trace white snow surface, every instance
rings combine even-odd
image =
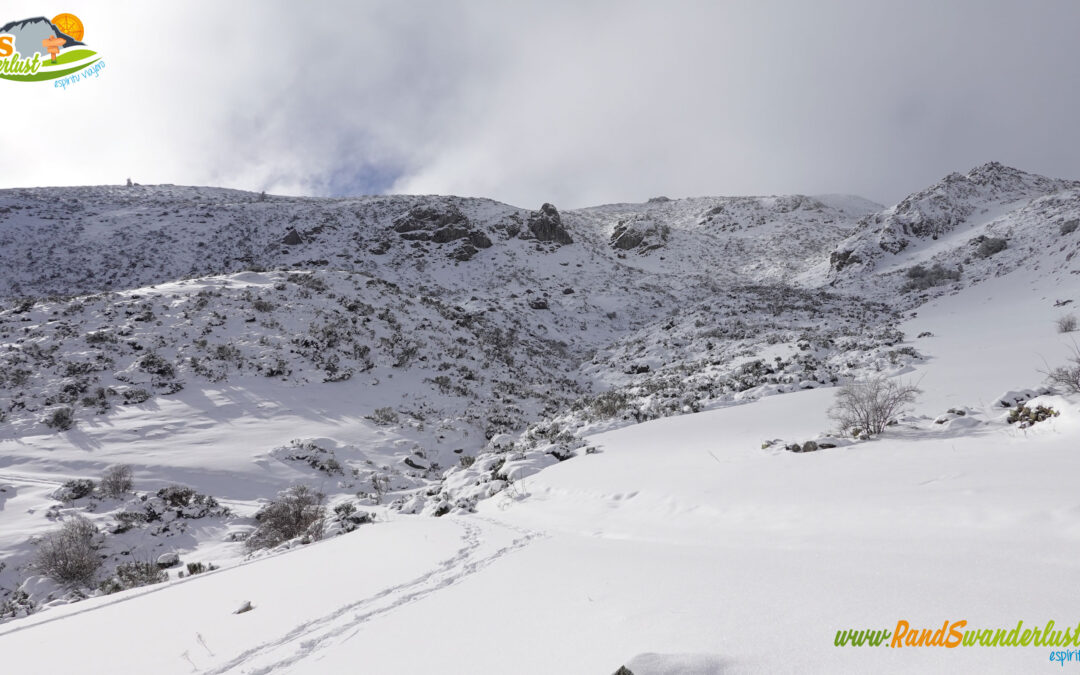
[[[1080,624],[1080,496],[1073,479],[1080,469],[1080,395],[1045,389],[1042,371],[1065,362],[1073,342],[1054,327],[1080,296],[1066,207],[1057,201],[1072,184],[1025,178],[1021,196],[982,166],[970,174],[1011,205],[980,226],[1008,235],[1009,248],[967,265],[959,279],[915,291],[899,291],[908,263],[960,259],[969,240],[904,247],[889,265],[829,272],[829,256],[875,205],[845,197],[713,198],[597,207],[563,215],[575,243],[557,247],[508,237],[465,262],[424,254],[444,305],[421,301],[408,253],[356,254],[358,269],[315,266],[321,286],[279,270],[207,269],[217,274],[180,282],[167,261],[157,270],[125,265],[113,288],[9,269],[4,282],[82,297],[45,300],[1,314],[9,365],[33,370],[20,386],[6,384],[8,421],[0,430],[0,584],[26,592],[36,606],[0,626],[3,666],[19,673],[615,673],[845,673],[1057,672],[1048,647],[834,647],[838,629],[893,629],[901,619],[923,629],[965,619],[971,629]],[[52,496],[65,480],[91,477],[117,462],[132,465],[139,494],[180,483],[217,498],[231,512],[170,519],[171,530],[139,528],[105,538],[109,562],[176,551],[183,562],[216,562],[222,569],[76,602],[70,591],[25,570],[35,548],[30,541],[74,513],[84,513],[103,530],[141,498],[57,500]],[[334,504],[353,500],[377,518],[353,532],[250,557],[229,535],[248,531],[258,505],[297,480],[313,484]],[[834,383],[876,371],[918,383],[923,393],[912,410],[874,441],[838,440],[828,415]],[[525,342],[496,355],[461,312],[488,305],[491,325],[510,327],[529,284],[556,290],[572,282],[574,294],[553,294],[541,322],[565,344],[561,351],[540,340],[534,320],[519,323]],[[77,426],[59,434],[39,422],[81,370],[64,375],[68,361],[100,362],[94,348],[110,360],[94,384],[118,390],[105,412],[76,404]],[[372,306],[365,327],[307,355],[290,336],[326,322],[350,299]],[[1025,430],[1008,422],[1008,406],[1019,400],[1060,413]],[[139,367],[148,348],[173,363],[177,392]],[[647,237],[638,249],[611,248],[611,232],[630,217]],[[242,356],[223,360],[208,374],[189,365],[217,343],[237,346]],[[460,207],[482,225],[522,210],[484,202]],[[513,401],[519,420],[491,427],[494,398]],[[175,194],[254,201],[245,193],[171,187]],[[390,364],[405,337],[423,343],[405,366]],[[784,445],[816,439],[839,447],[792,454]],[[328,379],[324,354],[334,351],[349,380]],[[465,366],[478,377],[435,384],[433,378]],[[142,386],[152,397],[123,406],[122,392]],[[289,374],[268,376],[259,368],[285,358]],[[378,476],[391,480],[385,496],[367,494]],[[84,339],[99,330],[117,334],[116,343]],[[392,424],[373,412],[388,405],[400,415]],[[1037,204],[1049,203],[1053,222],[1039,221]],[[373,318],[387,306],[398,311],[393,321]],[[254,298],[264,298],[273,309],[250,310]],[[444,470],[463,455],[473,464]],[[344,469],[325,471],[329,457]]]

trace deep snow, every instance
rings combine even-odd
[[[715,367],[727,378],[747,361],[812,353],[820,364],[780,371],[735,394],[717,389],[683,414],[635,424],[629,412],[651,410],[656,370],[686,392],[710,359],[693,337],[709,313],[692,309],[651,319],[641,304],[636,324],[580,340],[611,343],[573,376],[586,387],[615,386],[629,393],[624,412],[600,421],[583,409],[548,410],[519,438],[494,438],[478,451],[476,464],[403,490],[492,495],[437,519],[369,503],[379,520],[346,535],[241,562],[242,547],[222,540],[227,532],[244,531],[259,500],[297,479],[312,481],[339,501],[356,492],[355,476],[328,476],[282,460],[278,449],[294,438],[319,440],[347,463],[399,461],[426,430],[379,426],[367,418],[381,393],[418,391],[425,373],[381,367],[408,384],[364,392],[358,384],[312,382],[306,361],[288,386],[269,386],[253,373],[211,384],[190,376],[184,390],[91,418],[63,435],[30,424],[0,441],[0,549],[27,555],[26,538],[55,522],[43,516],[61,479],[91,475],[120,460],[136,465],[136,489],[151,490],[171,482],[194,484],[237,512],[230,518],[193,521],[180,540],[152,536],[141,546],[179,549],[184,560],[220,561],[226,568],[185,579],[53,607],[0,625],[0,656],[19,672],[310,673],[344,672],[605,673],[627,664],[634,673],[1036,672],[1061,668],[1049,660],[1050,648],[835,647],[838,629],[892,629],[900,619],[926,629],[965,619],[970,629],[1077,624],[1080,500],[1070,478],[1080,469],[1080,396],[1046,393],[1034,400],[1061,413],[1026,430],[1007,423],[1006,393],[1038,394],[1046,367],[1063,363],[1072,342],[1054,326],[1080,292],[1059,201],[1043,222],[1029,203],[967,223],[949,247],[917,241],[861,275],[828,269],[826,238],[809,248],[806,258],[761,274],[834,280],[833,289],[853,288],[868,302],[886,300],[900,311],[875,329],[903,331],[903,341],[844,351],[811,331],[837,323],[783,295],[783,315],[717,315],[712,327],[728,327],[738,318],[762,329],[757,339],[715,333],[726,357]],[[739,231],[761,207],[784,215],[805,202],[733,199],[705,221],[678,217],[704,208],[691,203],[640,205],[639,211],[665,210],[673,227],[668,246],[622,259],[595,233],[626,217],[629,205],[599,207],[566,217],[578,241],[553,255],[580,257],[573,245],[627,275],[667,274],[669,258],[692,260],[694,236]],[[918,382],[923,394],[914,409],[879,439],[801,454],[785,452],[784,443],[823,438],[834,431],[826,412],[833,400],[828,363],[858,357],[848,375],[880,371]],[[896,296],[910,264],[970,258],[969,237],[987,227],[1009,236],[1009,247],[992,258],[969,260],[959,281]],[[544,443],[525,443],[538,424],[570,429],[580,436],[577,457],[557,463]],[[871,208],[855,199],[819,198],[822,208],[853,208],[849,226]],[[272,286],[274,271],[213,282]],[[686,280],[650,294],[695,298]],[[778,215],[768,235],[786,237],[797,229]],[[40,306],[31,322],[61,337]],[[971,175],[997,188],[1014,175],[986,178],[984,166]],[[416,330],[436,318],[409,310],[405,315]],[[574,294],[602,283],[579,273]],[[732,307],[757,295],[731,287]],[[370,396],[362,406],[341,398],[342,390]],[[460,411],[458,402],[429,395],[443,410]],[[626,375],[626,364],[649,364],[648,374]],[[317,293],[285,318],[323,302]],[[887,356],[905,345],[919,358]],[[110,503],[91,516],[105,524]],[[1031,203],[1054,199],[1034,190]],[[353,281],[329,279],[336,290]],[[246,601],[255,609],[233,614]]]

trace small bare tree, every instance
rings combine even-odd
[[[325,521],[324,495],[304,484],[297,484],[280,493],[276,499],[263,507],[255,516],[258,526],[246,542],[247,548],[252,551],[264,548],[272,548],[291,539],[303,536],[311,540],[320,539],[323,533]]]
[[[1077,317],[1071,313],[1058,318],[1056,322],[1057,328],[1059,333],[1067,333],[1076,331],[1078,326]]]
[[[77,516],[64,521],[60,528],[43,536],[31,565],[32,569],[57,581],[64,584],[85,586],[90,585],[102,562],[97,552],[97,542],[98,530],[89,520],[82,516]]]
[[[99,490],[106,496],[112,498],[119,498],[131,491],[133,484],[133,475],[132,468],[128,465],[116,465],[106,469],[99,483]]]
[[[910,405],[914,403],[921,392],[915,384],[876,376],[865,379],[853,381],[841,387],[837,392],[835,401],[829,412],[830,417],[837,422],[842,432],[860,435],[872,436],[881,434],[892,421]]]
[[[1063,390],[1068,393],[1080,393],[1080,347],[1075,342],[1071,349],[1072,354],[1068,359],[1067,365],[1059,366],[1042,372],[1046,375],[1047,381],[1052,387]]]

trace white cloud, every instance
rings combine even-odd
[[[108,65],[99,78],[62,90],[0,81],[5,106],[0,142],[11,158],[0,170],[1,186],[139,181],[208,184],[309,194],[387,189],[489,196],[528,207],[550,200],[562,206],[681,195],[844,191],[892,201],[950,172],[993,159],[1057,176],[1078,177],[1075,67],[1080,51],[1071,33],[1080,16],[1080,4],[1061,2],[782,3],[640,2],[327,2],[316,4],[196,1],[170,5],[114,1],[78,12],[87,26],[86,43],[101,51]],[[41,14],[38,3],[7,3],[1,22]]]

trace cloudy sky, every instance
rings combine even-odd
[[[17,0],[4,2],[0,22],[72,11],[86,26],[85,43],[101,52],[107,65],[98,77],[66,89],[1,81],[0,144],[8,156],[0,166],[0,187],[136,182],[216,185],[289,194],[342,195],[400,192],[487,196],[529,208],[550,200],[562,208],[666,196],[845,192],[890,204],[948,174],[991,160],[1058,177],[1080,178],[1080,39],[1080,2],[1039,0],[1008,2],[988,0],[665,2],[371,1],[303,3],[277,1],[87,2],[58,6]]]

